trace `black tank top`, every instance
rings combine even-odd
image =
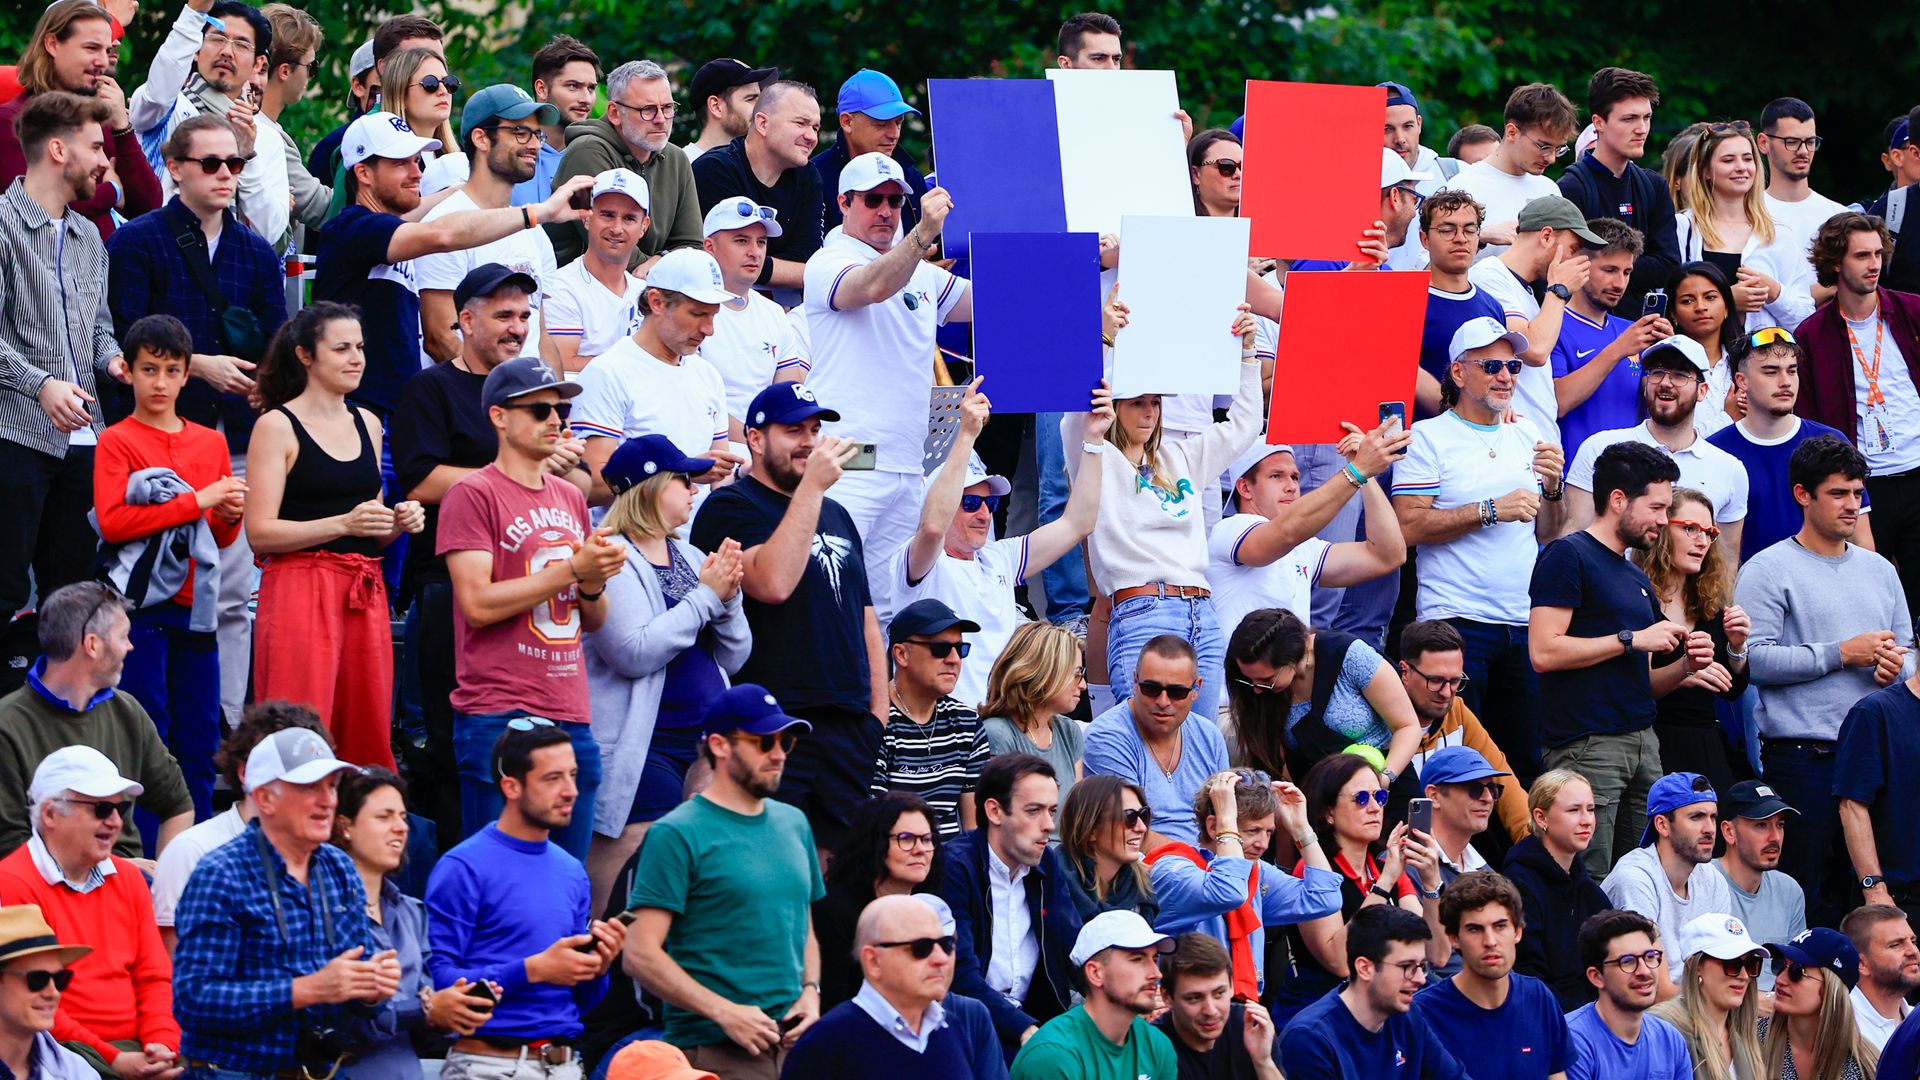
[[[313,440],[293,412],[282,406],[272,410],[286,416],[297,439],[298,455],[286,479],[279,515],[288,521],[311,521],[344,514],[358,504],[382,494],[382,482],[379,458],[360,410],[349,405],[360,439],[360,454],[349,462],[335,458]],[[377,557],[384,547],[378,538],[346,536],[306,549]]]

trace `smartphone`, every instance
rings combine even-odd
[[[485,1001],[491,1006],[499,1004],[499,997],[489,983],[484,980],[468,984],[465,992],[469,997]]]
[[[1407,430],[1407,416],[1406,403],[1401,401],[1379,402],[1378,409],[1379,422],[1384,423],[1390,419],[1396,420],[1400,430]],[[1397,456],[1403,456],[1407,451],[1403,449]]]
[[[586,210],[591,209],[592,203],[592,188],[588,186],[577,191],[569,198],[569,206],[575,209]]]
[[[859,444],[859,450],[842,468],[846,471],[870,471],[875,469],[877,465],[877,459],[876,454],[877,448],[875,443],[867,442]]]
[[[620,913],[616,916],[614,921],[618,922],[621,926],[630,928],[637,919],[640,909],[636,908],[630,908]]]
[[[1668,298],[1663,289],[1655,288],[1646,293],[1643,302],[1642,318],[1652,315],[1666,316],[1668,309]]]
[[[779,1030],[783,1035],[791,1031],[800,1024],[803,1018],[797,1015],[784,1018],[778,1021]]]
[[[597,947],[597,939],[593,939],[584,944],[575,946],[575,951],[584,954],[591,954],[595,952]],[[591,938],[593,928],[593,924],[590,922],[588,927],[583,932]]]
[[[1407,821],[1410,830],[1431,835],[1433,804],[1432,799],[1422,798],[1409,800]]]

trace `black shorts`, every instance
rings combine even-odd
[[[842,707],[827,706],[784,710],[790,715],[809,721],[814,728],[800,738],[788,758],[776,798],[805,812],[819,848],[830,850],[838,846],[848,830],[854,809],[870,797],[869,786],[873,779],[882,744],[883,725],[865,710],[855,711]]]

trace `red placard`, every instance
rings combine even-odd
[[[1339,424],[1345,420],[1369,431],[1379,423],[1382,403],[1403,402],[1410,423],[1429,279],[1425,271],[1303,272],[1288,275],[1278,338],[1267,437],[1269,443],[1329,444],[1346,434]]]
[[[1251,255],[1270,258],[1353,260],[1363,231],[1379,218],[1382,129],[1387,92],[1381,87],[1250,81],[1247,86],[1241,215],[1252,220]]]

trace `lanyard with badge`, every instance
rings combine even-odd
[[[1867,381],[1867,419],[1872,422],[1874,444],[1878,450],[1885,451],[1891,448],[1891,439],[1881,414],[1886,399],[1879,385],[1885,320],[1875,317],[1875,348],[1870,366],[1850,324],[1843,323],[1853,355]]]

